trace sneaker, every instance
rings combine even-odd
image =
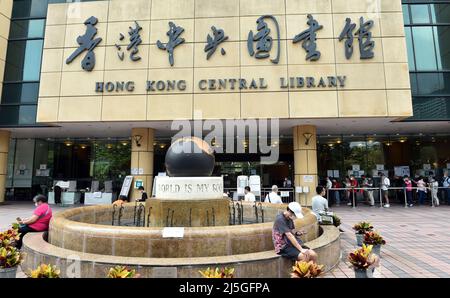
[[[390,204],[386,204],[382,207],[389,208],[390,206]]]
[[[347,206],[352,206],[352,203],[348,203]]]
[[[413,204],[409,204],[409,207],[413,207]]]

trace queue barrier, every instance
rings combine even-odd
[[[379,196],[380,206],[381,208],[383,205],[383,200],[382,191],[381,187],[352,187],[350,188],[327,188],[327,199],[329,202],[329,197],[330,191],[347,191],[351,192],[352,196],[353,208],[356,208],[355,200],[355,193],[358,191],[375,191],[379,192]],[[406,187],[388,187],[387,191],[394,190],[398,190],[403,191],[404,198],[405,204],[405,208],[407,208],[408,207]],[[442,190],[448,190],[448,188],[446,187],[436,187],[437,191]],[[432,196],[431,201],[431,207],[435,207],[434,201]],[[411,187],[412,191],[416,190],[416,191],[420,189],[417,187]],[[427,192],[431,191],[432,187],[426,187]]]

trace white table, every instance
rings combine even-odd
[[[80,202],[81,194],[78,192],[62,192],[61,195],[61,203],[64,205],[72,205],[79,204]],[[48,195],[48,203],[51,204],[55,204],[55,196],[54,192],[49,192]]]
[[[85,205],[108,205],[112,204],[113,197],[113,193],[102,193],[98,192],[100,193],[85,193],[84,202]]]

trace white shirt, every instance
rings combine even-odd
[[[317,195],[312,198],[312,207],[313,211],[319,219],[319,213],[322,212],[323,212],[328,209],[328,200],[323,197],[319,195]]]
[[[446,176],[448,177],[444,177],[444,179],[443,186],[446,187],[450,187],[450,177]]]
[[[327,183],[326,188],[328,189],[332,188],[332,181],[331,180],[327,180]]]
[[[255,195],[253,193],[249,192],[250,193],[245,194],[245,201],[251,202],[255,202],[256,200]]]
[[[271,192],[266,196],[265,201],[266,203],[279,204],[283,204],[281,197],[276,193],[275,192]]]
[[[381,189],[385,191],[387,191],[389,186],[390,186],[390,182],[389,178],[385,177],[384,178],[382,182]]]

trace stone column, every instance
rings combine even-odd
[[[131,167],[137,169],[143,169],[143,174],[142,172],[137,175],[134,175],[133,185],[130,191],[130,201],[133,201],[137,198],[141,198],[138,190],[134,189],[134,181],[139,180],[143,181],[145,190],[150,198],[152,191],[153,178],[154,158],[154,151],[153,147],[154,141],[154,130],[150,128],[132,128],[132,138]]]
[[[7,171],[8,157],[10,138],[10,132],[8,131],[0,131],[0,203],[3,203],[5,200],[5,188]]]
[[[296,194],[296,200],[303,206],[312,206],[312,198],[315,194],[315,189],[318,183],[317,168],[317,151],[316,128],[315,126],[307,125],[293,127],[293,138],[294,160],[295,186],[309,187],[309,193],[306,194],[302,193]]]

